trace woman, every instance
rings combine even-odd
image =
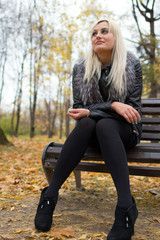
[[[140,109],[142,86],[142,76],[141,67],[139,62],[132,53],[126,51],[120,29],[118,25],[112,21],[102,20],[93,27],[91,37],[92,48],[85,60],[74,66],[73,73],[73,97],[74,101],[73,108],[68,109],[68,115],[78,122],[67,139],[63,147],[62,151],[55,168],[50,185],[42,191],[40,200],[35,219],[35,225],[38,230],[47,231],[50,229],[52,222],[52,216],[57,201],[59,189],[81,159],[87,148],[91,144],[95,146],[99,146],[106,165],[110,172],[117,191],[118,196],[113,227],[108,235],[107,240],[130,240],[134,232],[134,224],[138,215],[135,201],[131,194],[130,188],[128,167],[126,153],[126,149],[133,147],[139,142],[141,134],[141,124]]]

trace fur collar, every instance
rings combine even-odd
[[[84,105],[89,105],[91,104],[103,102],[103,99],[100,93],[98,81],[98,79],[96,75],[93,76],[89,83],[83,80],[85,70],[84,61],[77,65],[77,72],[75,77],[74,78],[75,84],[76,82],[78,87],[79,85],[80,90],[80,94]],[[124,81],[124,93],[121,97],[113,87],[112,84],[108,87],[107,83],[107,79],[105,84],[105,81],[104,84],[108,90],[107,96],[108,100],[113,100],[115,99],[124,102],[129,92],[133,91],[135,81],[136,79],[136,75],[134,67],[137,60],[135,56],[130,52],[127,52],[126,74],[127,79],[126,83],[126,85]]]

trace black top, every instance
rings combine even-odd
[[[102,67],[101,72],[101,76],[99,80],[99,88],[101,95],[102,96],[104,101],[107,101],[108,97],[108,93],[109,87],[108,82],[107,84],[108,80],[107,78],[110,72],[111,68],[111,64],[110,64],[105,68]],[[106,82],[106,83],[107,88],[106,86],[105,91],[104,93],[103,82]]]

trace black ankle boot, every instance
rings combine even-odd
[[[52,220],[53,212],[55,208],[57,201],[58,196],[57,195],[56,199],[49,198],[46,196],[45,195],[45,191],[46,191],[48,187],[47,187],[42,190],[42,191],[39,204],[37,210],[34,222],[35,222],[35,225],[36,229],[41,231],[45,232],[50,230],[52,224]]]
[[[107,240],[131,240],[132,235],[134,235],[134,225],[136,220],[138,216],[138,211],[136,207],[136,203],[135,202],[133,198],[133,200],[134,202],[132,206],[127,209],[119,207],[119,206],[116,207],[115,216],[115,220],[111,230],[109,234],[108,235]]]

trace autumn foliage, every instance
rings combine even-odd
[[[0,220],[0,239],[11,240],[20,240],[24,239],[28,240],[39,239],[45,240],[49,239],[56,240],[70,239],[71,240],[105,240],[114,220],[114,211],[116,203],[116,192],[113,183],[109,174],[82,172],[82,183],[85,190],[80,192],[75,189],[75,182],[73,174],[69,177],[60,190],[59,199],[53,218],[53,225],[50,231],[46,233],[40,233],[35,230],[33,222],[36,209],[39,199],[41,189],[48,185],[42,167],[41,160],[43,149],[50,140],[44,137],[37,137],[32,140],[28,138],[8,138],[15,145],[8,147],[0,146]],[[139,217],[136,223],[134,240],[157,240],[160,235],[160,212],[159,208],[160,202],[160,179],[149,177],[139,177],[131,176],[131,189],[137,203],[139,211]],[[57,143],[58,137],[51,139]]]

